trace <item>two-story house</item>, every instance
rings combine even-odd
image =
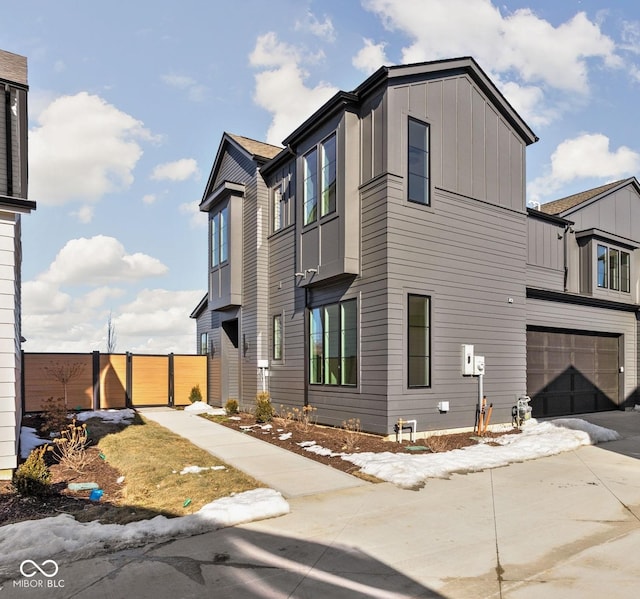
[[[192,315],[196,319],[200,352],[210,355],[208,402],[221,406],[232,397],[251,410],[257,392],[268,387],[274,407],[314,405],[320,422],[338,426],[350,418],[359,418],[363,430],[390,435],[399,419],[416,422],[418,431],[474,427],[480,395],[493,405],[493,422],[509,422],[516,400],[530,391],[537,411],[550,414],[581,411],[582,404],[547,406],[555,401],[553,384],[567,384],[555,369],[554,347],[563,335],[591,343],[597,352],[615,337],[627,352],[615,365],[635,371],[618,384],[618,403],[636,388],[636,327],[630,292],[598,285],[598,247],[606,246],[608,270],[617,249],[619,287],[634,286],[629,233],[596,223],[585,216],[579,224],[572,211],[555,215],[527,209],[525,198],[525,148],[538,139],[471,57],[381,68],[352,92],[339,92],[286,138],[281,148],[224,133],[200,206],[209,216],[209,290]],[[611,394],[607,357],[596,359],[594,381],[604,394]],[[469,375],[463,361],[469,346],[486,362],[482,377]],[[577,356],[568,352],[565,366]],[[604,241],[600,228],[610,232]]]
[[[20,302],[21,235],[20,222],[21,215],[35,209],[35,203],[27,199],[27,61],[24,57],[0,50],[0,163],[0,478],[10,478],[17,463],[19,436],[22,412],[21,389],[21,333]]]

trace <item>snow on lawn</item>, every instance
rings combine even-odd
[[[504,466],[514,462],[519,462],[549,456],[576,449],[581,446],[616,440],[621,436],[615,431],[592,424],[580,419],[572,418],[541,422],[534,420],[527,422],[519,434],[509,434],[486,440],[499,443],[499,446],[490,446],[486,442],[473,446],[441,453],[414,455],[389,453],[372,453],[340,454],[341,458],[358,466],[362,472],[393,483],[404,488],[416,487],[429,478],[446,478],[455,473],[466,473]],[[320,454],[323,448],[313,445],[305,449]]]
[[[109,422],[120,423],[135,419],[136,412],[132,409],[129,408],[125,409],[109,409],[93,411],[84,411],[73,415],[77,421],[83,422],[91,418],[96,417]]]
[[[224,408],[214,408],[208,404],[201,401],[197,401],[184,407],[184,411],[193,414],[199,414],[222,415],[226,414]]]
[[[289,505],[279,492],[272,489],[260,488],[222,498],[209,503],[193,514],[175,518],[170,518],[160,515],[152,519],[125,524],[101,524],[96,521],[82,523],[67,514],[45,519],[26,521],[0,527],[0,572],[7,572],[10,566],[26,559],[37,560],[59,555],[64,552],[89,557],[107,549],[111,551],[163,538],[191,535],[255,520],[280,516],[290,512]]]

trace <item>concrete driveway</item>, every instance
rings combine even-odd
[[[222,530],[69,563],[61,560],[58,578],[64,581],[64,588],[46,590],[15,588],[6,583],[0,597],[55,597],[91,599],[123,597],[184,598],[192,597],[249,598],[294,597],[298,598],[415,597],[546,599],[604,597],[626,599],[637,596],[640,582],[637,554],[640,538],[640,412],[616,412],[583,417],[589,421],[621,431],[623,440],[497,469],[428,482],[420,491],[403,490],[385,482],[290,498],[290,515]]]

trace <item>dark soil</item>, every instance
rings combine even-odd
[[[51,451],[45,454],[52,475],[50,493],[42,498],[22,496],[15,491],[11,481],[0,481],[0,525],[54,516],[64,513],[70,514],[80,521],[100,520],[101,515],[120,500],[122,485],[116,481],[122,474],[100,457],[100,449],[94,444],[86,449],[92,459],[81,473],[66,469],[56,461]],[[68,489],[68,483],[96,482],[103,491],[103,497],[108,498],[95,503],[89,499],[90,490],[72,491]],[[43,423],[38,415],[28,415],[23,420],[23,424],[38,429]],[[109,427],[101,427],[101,435],[107,434]],[[117,430],[118,425],[110,425],[113,431]]]
[[[475,432],[467,432],[434,436],[423,439],[409,440],[409,432],[405,431],[402,436],[402,441],[388,440],[381,436],[357,432],[349,432],[342,428],[322,426],[315,424],[305,425],[301,422],[275,417],[271,423],[271,428],[264,428],[265,424],[257,423],[254,414],[240,413],[231,418],[219,417],[210,418],[223,425],[253,436],[262,440],[351,474],[361,476],[358,467],[351,463],[338,457],[322,456],[306,450],[300,443],[314,441],[319,445],[336,453],[388,452],[413,454],[442,452],[478,444]],[[505,433],[492,433],[487,431],[484,437],[494,437]],[[291,433],[291,438],[280,440],[281,435]]]

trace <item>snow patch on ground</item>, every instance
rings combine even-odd
[[[184,411],[193,414],[200,414],[221,415],[225,414],[224,408],[214,408],[208,404],[202,401],[198,401],[184,407]]]

